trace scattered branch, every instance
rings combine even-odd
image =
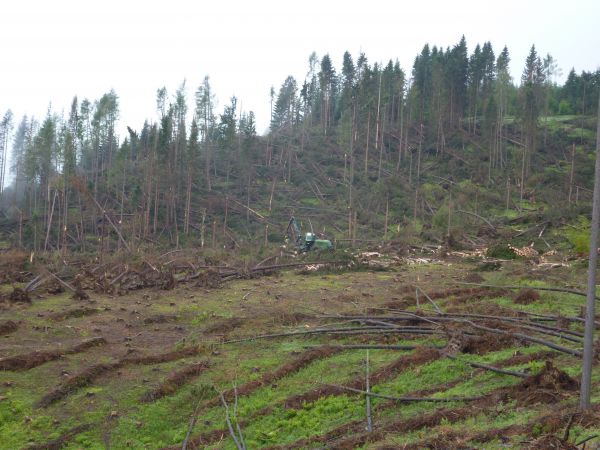
[[[501,374],[509,375],[521,378],[527,378],[528,376],[526,373],[513,371],[508,370],[499,368],[485,364],[475,362],[467,361],[462,360],[456,357],[451,355],[446,354],[444,355],[450,359],[460,361],[465,363],[472,367],[484,369],[490,371]]]
[[[516,286],[494,285],[474,283],[462,282],[455,282],[458,284],[475,286],[496,289],[506,289],[515,290],[529,288],[542,291],[547,291],[567,293],[582,296],[588,295],[585,292],[573,289],[564,288],[548,287],[526,286]],[[595,300],[600,300],[600,297],[595,296]]]
[[[475,401],[484,398],[483,396],[471,397],[448,397],[444,398],[428,397],[398,397],[375,393],[340,385],[334,384],[320,383],[325,386],[329,386],[335,388],[357,393],[372,397],[381,398],[394,401],[410,403],[411,402],[428,402],[439,403],[461,401]]]
[[[496,230],[496,227],[487,219],[475,213],[463,210],[459,210],[459,209],[455,211],[457,212],[473,216],[481,220],[487,224],[488,226],[494,230]]]

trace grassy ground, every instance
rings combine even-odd
[[[274,276],[229,282],[215,290],[182,283],[172,291],[144,290],[121,296],[91,295],[91,301],[73,301],[68,294],[44,295],[27,305],[17,304],[0,311],[0,325],[7,320],[18,322],[18,329],[0,338],[0,357],[6,357],[53,349],[67,349],[91,337],[103,337],[107,343],[75,353],[68,353],[27,370],[0,370],[0,449],[26,448],[64,437],[62,448],[71,449],[156,449],[180,445],[189,432],[197,448],[236,448],[225,427],[225,411],[216,394],[237,387],[241,392],[237,399],[226,394],[233,418],[234,412],[248,448],[289,447],[375,448],[404,445],[422,445],[426,439],[458,437],[477,447],[523,446],[545,433],[564,431],[566,416],[547,421],[540,419],[550,411],[547,403],[521,404],[509,395],[501,401],[478,401],[469,413],[465,413],[466,402],[430,403],[397,403],[375,397],[372,401],[375,434],[361,438],[366,428],[364,395],[343,391],[326,391],[324,385],[349,385],[364,377],[366,349],[341,349],[317,355],[306,346],[349,344],[445,344],[446,336],[392,334],[350,335],[312,334],[227,343],[262,334],[312,330],[321,326],[357,326],[340,319],[324,319],[323,315],[389,314],[389,309],[417,310],[413,287],[416,283],[426,293],[440,293],[434,302],[443,310],[464,312],[516,310],[532,313],[578,316],[585,297],[540,291],[540,298],[528,304],[515,304],[511,293],[503,292],[477,299],[468,295],[441,295],[472,275],[478,263],[455,259],[426,264],[400,265],[387,272],[361,272],[302,275],[290,272]],[[394,396],[471,397],[510,392],[522,379],[471,367],[468,362],[478,362],[530,373],[540,372],[549,356],[536,359],[535,355],[548,349],[540,345],[515,344],[476,354],[458,354],[455,359],[437,357],[392,368],[394,361],[416,354],[410,350],[369,349],[369,372],[381,375],[373,385],[372,392]],[[534,286],[584,286],[585,271],[575,266],[540,270],[525,260],[505,262],[500,271],[480,273],[486,283]],[[98,364],[114,364],[113,368],[89,377],[50,405],[41,407],[38,401],[58,386],[69,386],[75,376]],[[197,362],[206,362],[209,367],[175,383],[164,397],[147,402],[147,394],[172,375]],[[552,358],[553,364],[574,378],[580,378],[580,359],[557,352]],[[571,443],[600,431],[600,420],[594,424],[575,420],[570,433]],[[577,391],[561,392],[551,409],[566,414],[576,408]],[[196,348],[195,352],[172,359],[148,361],[140,357]],[[476,444],[485,431],[514,427],[503,439],[489,438]],[[599,403],[600,368],[594,367],[594,400]],[[405,423],[434,414],[442,414],[422,427]],[[515,355],[534,355],[530,361],[510,364]],[[581,348],[558,337],[543,336],[554,342]],[[583,326],[572,321],[569,329],[580,332]],[[79,317],[74,312],[85,308],[95,310]],[[516,428],[524,424],[532,424],[527,434]],[[420,303],[421,313],[433,306]],[[84,423],[88,428],[69,431]],[[190,417],[198,418],[190,428]],[[344,444],[350,438],[359,440]]]

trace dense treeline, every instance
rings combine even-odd
[[[568,170],[569,156],[565,152],[574,143],[570,163],[574,168],[576,155],[584,159],[587,149],[583,130],[579,142],[563,141],[552,133],[546,118],[556,115],[590,117],[596,114],[600,83],[600,70],[578,74],[572,69],[563,85],[557,85],[558,67],[551,55],[540,56],[532,45],[519,81],[511,79],[509,67],[513,62],[506,47],[496,54],[490,43],[478,44],[469,55],[464,36],[453,48],[423,46],[408,74],[395,62],[370,64],[366,54],[343,53],[341,68],[337,71],[330,56],[310,55],[307,76],[301,81],[289,75],[277,90],[271,89],[271,127],[267,136],[257,136],[254,112],[241,112],[234,96],[220,113],[214,110],[215,100],[208,76],[196,90],[194,99],[185,98],[185,82],[171,95],[163,87],[156,92],[157,120],[118,137],[119,99],[113,90],[95,101],[74,99],[67,118],[49,110],[44,120],[24,116],[16,125],[9,110],[0,123],[1,173],[4,177],[7,148],[11,139],[13,185],[2,192],[2,207],[7,220],[6,232],[13,244],[37,250],[66,249],[129,248],[143,242],[165,242],[179,246],[188,242],[239,245],[239,239],[269,239],[269,231],[279,234],[287,216],[295,211],[318,216],[312,209],[332,212],[327,224],[339,233],[355,236],[357,227],[387,233],[391,223],[435,219],[451,196],[430,180],[445,180],[451,186],[466,180],[488,188],[502,198],[516,195],[522,202],[542,174],[553,193],[552,176]],[[574,183],[589,187],[589,174],[578,165],[567,188],[555,186],[570,202]]]

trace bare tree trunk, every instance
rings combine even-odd
[[[389,207],[389,192],[386,196],[386,208],[385,213],[384,232],[384,239],[388,238],[387,237],[388,229]]]
[[[23,214],[22,210],[19,209],[19,235],[18,244],[19,248],[22,248],[22,239],[23,219]]]
[[[379,153],[378,174],[378,181],[380,180],[381,176],[382,169],[383,149],[383,123],[381,126],[381,134],[379,146]],[[384,123],[385,121],[385,112],[384,114]]]
[[[520,202],[522,203],[524,195],[525,174],[526,166],[526,159],[527,147],[524,147],[523,150],[522,160],[521,175],[520,196]]]
[[[413,222],[416,226],[417,217],[417,213],[418,197],[418,186],[416,186],[415,188],[414,201],[413,218]]]
[[[153,234],[156,234],[158,225],[158,215],[159,203],[158,205],[159,197],[159,183],[157,178],[155,186],[154,207],[153,222]]]
[[[575,144],[574,142],[572,146],[571,159],[571,167],[570,172],[569,183],[568,202],[571,203],[572,201],[572,196],[573,182],[574,174],[575,152]]]
[[[378,148],[378,146],[380,127],[380,112],[381,94],[382,76],[383,72],[381,70],[380,75],[378,91],[377,113],[376,118],[376,125],[375,146],[375,150],[379,149]]]
[[[228,198],[226,195],[225,202],[225,211],[223,225],[223,238],[225,241],[226,237],[227,222],[228,216]]]
[[[273,180],[269,200],[269,212],[273,211],[272,210],[272,205],[274,194],[274,192],[277,180],[277,179],[276,175]]]
[[[600,224],[600,96],[599,103],[597,124],[596,147],[595,174],[593,200],[592,223],[590,241],[590,250],[588,272],[588,280],[586,306],[586,316],[584,340],[584,344],[580,398],[580,409],[588,411],[591,407],[591,388],[592,368],[594,357],[594,346],[593,337],[595,325],[595,313],[596,277],[598,253],[598,232]]]
[[[186,195],[186,200],[184,216],[184,233],[186,236],[189,235],[189,230],[191,210],[191,190],[192,185],[191,168],[188,168],[187,180]]]
[[[398,150],[398,158],[396,168],[396,172],[398,173],[400,169],[400,167],[402,160],[403,147],[403,143],[404,121],[404,109],[401,101],[400,106],[400,132]]]
[[[204,248],[205,244],[205,227],[206,213],[206,209],[204,209],[202,213],[202,220],[200,232],[201,244],[201,248]]]
[[[367,129],[366,144],[365,155],[364,168],[365,174],[368,174],[368,159],[369,151],[370,131],[370,110],[368,114]]]
[[[82,247],[81,248],[82,251],[85,251],[85,224],[84,220],[83,209],[81,199],[81,195],[82,194],[78,193],[78,200],[80,215],[80,220],[81,232],[80,239]]]
[[[352,239],[352,246],[354,247],[356,243],[357,233],[357,211],[355,210],[354,209],[353,214]]]
[[[422,152],[423,132],[423,125],[421,122],[420,129],[420,135],[419,142],[417,159],[416,174],[416,182],[418,185],[420,178],[420,172],[421,158]]]
[[[47,248],[52,224],[53,216],[57,194],[57,191],[55,190],[52,202],[52,205],[49,214],[49,218],[47,222],[47,230],[44,245],[44,251],[47,251]]]
[[[215,220],[213,220],[212,231],[212,245],[213,249],[216,248],[216,233],[217,221]]]

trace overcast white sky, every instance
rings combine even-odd
[[[306,0],[301,2],[261,0],[250,1],[152,0],[138,1],[118,0],[21,0],[3,2],[0,11],[0,114],[12,108],[17,124],[23,114],[43,118],[50,102],[54,111],[67,113],[73,96],[95,100],[113,87],[120,98],[121,130],[127,125],[140,130],[145,118],[155,120],[156,89],[165,85],[171,95],[185,78],[189,90],[188,103],[193,111],[193,93],[205,75],[209,75],[218,100],[217,113],[236,94],[243,109],[256,111],[259,133],[267,127],[269,119],[269,90],[272,85],[277,90],[287,75],[294,75],[301,83],[308,68],[308,57],[313,50],[320,57],[329,52],[339,70],[344,50],[350,51],[355,59],[362,49],[371,63],[397,58],[406,72],[410,73],[414,58],[426,42],[444,47],[454,45],[464,33],[471,53],[477,42],[491,41],[497,55],[505,44],[510,50],[512,75],[518,78],[531,45],[535,43],[540,54],[552,53],[566,76],[572,66],[576,71],[597,69],[600,65],[600,0],[545,1],[509,0],[486,2],[481,0],[429,1],[346,1]]]

